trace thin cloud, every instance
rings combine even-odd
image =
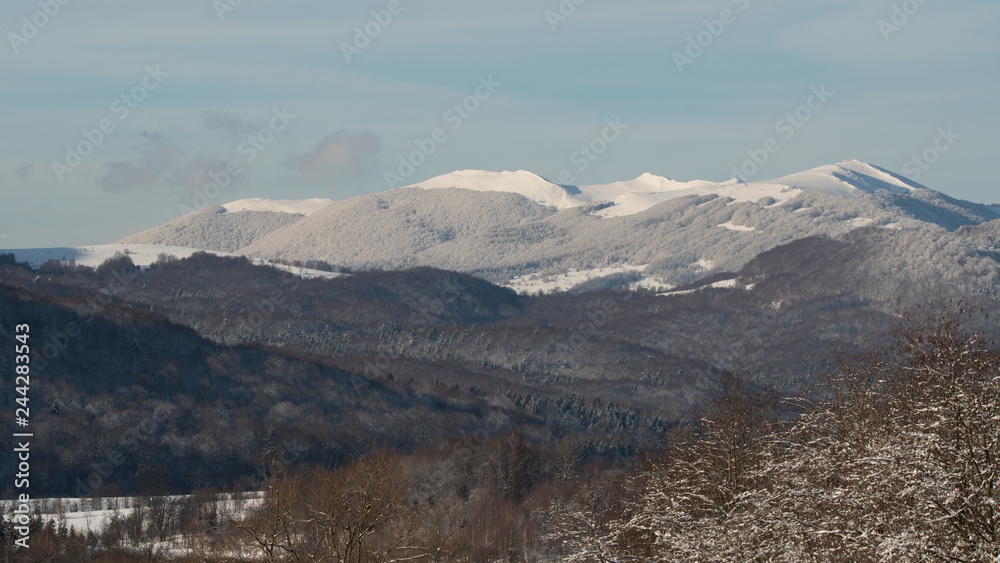
[[[167,188],[187,193],[190,189],[201,188],[212,181],[212,174],[224,171],[228,162],[211,155],[201,155],[191,158],[187,157],[181,148],[167,139],[164,135],[154,132],[142,132],[146,144],[139,156],[131,160],[105,163],[105,174],[97,180],[97,184],[110,193],[122,193],[132,191],[150,191],[158,189]],[[243,176],[231,180],[236,184],[242,183]]]
[[[227,167],[228,161],[219,159],[214,156],[204,155],[180,163],[176,169],[172,170],[169,180],[171,185],[184,188],[186,194],[191,189],[203,189],[207,184],[217,181],[213,176],[218,177]],[[228,175],[230,183],[225,187],[231,189],[245,183],[246,176],[241,174],[236,176]]]
[[[290,158],[286,161],[286,165],[297,170],[304,180],[330,180],[340,178],[358,178],[375,174],[378,169],[378,160],[381,153],[381,141],[375,134],[365,131],[353,132],[341,131],[324,137],[313,150]]]
[[[26,181],[31,174],[33,167],[33,163],[28,163],[16,169],[14,172],[15,177],[22,181]]]
[[[149,190],[159,185],[167,171],[174,167],[180,159],[180,149],[171,143],[161,134],[153,132],[143,132],[142,136],[147,143],[138,158],[131,161],[105,162],[105,174],[97,180],[98,185],[110,193],[120,193],[137,190]]]
[[[234,113],[206,110],[203,114],[203,123],[208,130],[217,131],[226,134],[234,143],[238,142],[253,130],[252,126],[243,120],[243,118]]]

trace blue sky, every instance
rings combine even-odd
[[[0,247],[17,248],[107,243],[182,215],[182,209],[250,197],[342,199],[395,186],[387,171],[411,183],[458,169],[529,170],[554,180],[567,172],[578,185],[630,179],[649,172],[681,180],[725,180],[771,137],[781,146],[752,175],[757,181],[855,157],[882,166],[953,196],[980,202],[1000,201],[995,163],[1000,145],[1000,4],[992,1],[896,0],[718,0],[706,1],[508,0],[504,2],[405,0],[354,1],[174,0],[170,2],[79,0],[7,0],[0,5],[0,120]],[[625,126],[614,142],[592,145],[604,151],[582,161],[578,151],[600,137],[609,119]],[[799,114],[791,136],[777,132],[780,120]],[[815,87],[831,94],[822,102],[811,95]],[[934,164],[912,162],[929,150]]]

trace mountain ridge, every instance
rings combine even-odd
[[[601,278],[629,282],[644,287],[676,287],[717,272],[737,270],[761,252],[806,236],[839,236],[860,227],[951,232],[1000,218],[998,208],[955,199],[877,166],[854,159],[770,180],[745,183],[738,180],[681,182],[646,172],[632,180],[592,186],[563,186],[528,171],[498,172],[465,169],[409,186],[320,205],[316,199],[306,215],[286,212],[297,207],[295,202],[246,204],[207,208],[122,240],[117,243],[171,245],[234,253],[275,262],[323,261],[349,269],[396,269],[426,266],[468,273],[527,292],[563,286],[571,280],[587,284]],[[563,282],[553,284],[551,277],[571,274]]]

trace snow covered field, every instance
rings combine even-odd
[[[116,518],[129,518],[137,509],[150,510],[150,504],[166,507],[177,507],[183,503],[193,501],[194,497],[187,494],[163,497],[125,497],[36,499],[31,501],[32,514],[39,514],[43,522],[55,521],[57,525],[65,523],[68,529],[72,529],[79,533],[103,533]],[[238,496],[231,494],[220,494],[216,497],[204,499],[204,501],[213,503],[220,514],[241,514],[260,505],[263,497],[260,492],[249,492]],[[10,514],[14,508],[14,501],[0,501],[0,507],[4,514]]]
[[[3,251],[14,254],[17,262],[26,262],[36,268],[50,259],[66,263],[72,261],[81,266],[96,267],[119,253],[127,254],[136,266],[147,267],[158,259],[163,254],[183,259],[203,250],[198,249],[166,245],[111,244],[105,245],[28,249],[15,249]],[[252,262],[259,265],[268,265],[305,278],[335,278],[344,274],[272,263],[258,258],[251,258]],[[220,256],[243,257],[237,254],[215,251],[204,251]]]
[[[621,266],[580,270],[572,269],[563,274],[553,275],[534,274],[515,278],[505,285],[520,294],[535,294],[541,292],[548,293],[552,291],[565,291],[581,283],[606,276],[631,272],[639,272],[646,268],[645,264],[641,266],[624,265]]]

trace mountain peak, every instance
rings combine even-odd
[[[927,188],[909,179],[894,173],[882,167],[855,159],[839,162],[837,166],[850,171],[883,180],[903,188],[908,192],[917,189],[927,189]]]
[[[275,212],[304,215],[308,215],[331,204],[333,200],[322,198],[316,198],[301,200],[282,200],[263,197],[265,198],[252,198],[239,200],[221,205],[223,213],[234,213],[246,211],[261,212]]]
[[[672,182],[675,180],[666,177],[647,172],[642,174],[635,179],[635,181],[648,182],[661,182],[665,181]]]
[[[925,187],[880,167],[856,159],[852,159],[829,165],[822,166],[769,181],[768,183],[782,184],[792,188],[819,191],[854,199],[858,199],[865,193],[874,193],[880,189],[899,194],[908,194],[918,189],[926,189]]]
[[[460,170],[405,187],[408,188],[431,189],[457,188],[488,192],[505,192],[516,193],[540,204],[563,209],[579,206],[587,202],[575,198],[571,187],[561,186],[531,172],[522,170],[497,172],[478,170]]]

